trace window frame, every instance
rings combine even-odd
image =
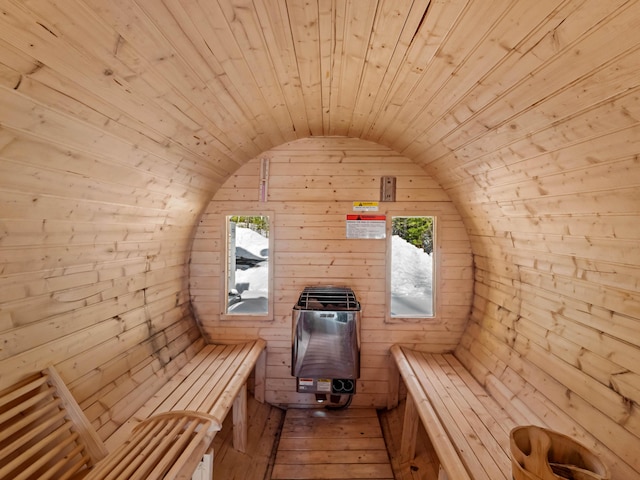
[[[438,216],[436,213],[426,214],[422,213],[392,212],[387,212],[386,264],[386,289],[385,296],[386,300],[385,317],[385,323],[397,324],[402,323],[420,323],[436,321],[439,313],[440,307],[438,299],[440,258],[440,246],[438,242],[439,234],[438,230],[439,226]],[[433,225],[432,274],[432,293],[431,297],[432,307],[432,315],[392,315],[391,309],[392,293],[393,251],[393,219],[405,217],[407,218],[416,217],[429,217],[433,218]]]
[[[220,319],[231,321],[273,321],[274,317],[274,230],[275,216],[273,211],[262,211],[232,210],[231,213],[226,212],[222,214],[222,233],[221,252],[222,256],[220,264],[221,264],[222,285],[220,291]],[[244,312],[238,313],[228,312],[229,272],[229,257],[231,252],[229,251],[230,229],[230,218],[236,216],[249,216],[256,217],[260,216],[268,218],[269,226],[268,249],[269,249],[268,262],[268,270],[267,279],[268,283],[267,294],[267,312],[253,314]]]

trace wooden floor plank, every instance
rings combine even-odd
[[[281,450],[278,454],[278,462],[285,464],[358,464],[362,463],[377,464],[389,463],[389,459],[386,450],[372,450]]]
[[[345,439],[334,439],[329,443],[325,439],[303,438],[281,438],[279,445],[279,449],[284,450],[316,450],[320,449],[331,450],[360,450],[381,449],[385,448],[384,440],[380,438],[367,438]]]
[[[339,421],[335,420],[336,423],[312,422],[305,421],[292,423],[287,424],[286,420],[283,429],[283,437],[294,438],[324,438],[328,439],[341,438],[355,438],[380,437],[380,429],[379,425],[368,422],[363,424],[362,421],[355,421],[352,419],[344,418]]]
[[[346,464],[340,465],[280,465],[276,464],[273,471],[272,480],[347,480],[367,479],[382,480],[393,480],[391,468],[388,464],[384,467],[377,465],[369,465],[365,464],[361,465]]]
[[[348,479],[394,479],[376,410],[369,409],[350,409],[334,411],[325,409],[310,410],[289,410],[286,414],[271,479],[275,480]]]

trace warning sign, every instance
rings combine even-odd
[[[318,379],[317,384],[317,391],[320,392],[324,392],[331,393],[331,380],[329,379]]]
[[[382,239],[386,238],[386,215],[368,215],[350,214],[346,216],[346,238],[353,239]]]
[[[377,211],[379,210],[379,206],[378,202],[353,202],[353,211]]]

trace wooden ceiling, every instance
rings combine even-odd
[[[2,0],[0,26],[0,80],[5,87],[16,89],[144,147],[145,141],[156,143],[169,152],[164,156],[197,177],[202,186],[212,190],[241,164],[273,146],[308,136],[350,136],[381,143],[429,167],[446,189],[459,187],[458,193],[485,187],[515,159],[520,163],[569,140],[576,128],[558,132],[556,127],[574,118],[572,125],[593,128],[589,112],[629,94],[629,88],[636,88],[639,2],[618,0],[277,0]],[[510,174],[522,177],[528,169]]]

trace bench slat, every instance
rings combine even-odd
[[[424,357],[416,358],[418,353],[407,350],[403,351],[415,373],[421,385],[421,390],[412,392],[415,395],[425,396],[427,401],[433,408],[441,424],[452,441],[457,452],[457,456],[462,460],[468,472],[472,472],[474,480],[493,480],[489,473],[485,471],[485,467],[473,453],[475,448],[481,448],[475,444],[480,440],[466,435],[465,430],[470,430],[467,424],[464,431],[457,426],[466,423],[465,419],[446,390],[439,383],[437,378],[433,378],[427,373],[429,369],[425,369],[423,363],[427,361]]]
[[[461,480],[472,480],[459,458],[457,452],[446,431],[442,425],[438,416],[427,398],[419,398],[414,400],[421,419],[426,428],[427,432],[438,457],[442,465],[450,479]],[[399,346],[393,344],[391,351],[399,371],[409,391],[417,392],[421,391],[420,382]]]
[[[489,415],[483,405],[477,400],[473,402],[474,406],[470,405],[461,391],[470,392],[463,382],[458,382],[457,387],[451,377],[455,377],[455,372],[444,370],[450,366],[441,355],[422,354],[414,352],[405,352],[408,356],[412,356],[417,363],[413,368],[421,370],[423,386],[431,385],[431,389],[425,388],[427,394],[449,434],[453,438],[461,457],[469,470],[475,478],[489,480],[508,479],[506,472],[510,472],[511,464],[507,453],[496,440],[489,428],[496,425],[495,419]],[[499,428],[498,437],[503,432]]]
[[[453,377],[454,381],[460,382],[458,388],[465,397],[467,401],[482,418],[486,426],[492,425],[491,431],[494,437],[502,447],[506,455],[510,455],[509,438],[509,434],[512,428],[519,424],[478,382],[464,366],[451,354],[447,354],[442,356],[454,372]]]
[[[131,443],[130,439],[125,442],[126,447],[120,447],[93,469],[92,476],[97,477],[113,474],[121,474],[127,476],[131,475],[140,465],[149,454],[153,452],[158,444],[164,437],[161,435],[162,425],[158,423],[142,423],[141,435],[135,443]]]
[[[14,480],[25,480],[31,478],[41,468],[49,462],[60,456],[64,459],[68,454],[71,458],[81,453],[83,446],[76,443],[79,436],[76,432],[71,432],[69,422],[51,433],[34,445],[28,455],[24,455],[16,458],[16,461],[24,466],[20,472],[13,477]],[[63,469],[65,470],[69,467],[66,461],[59,461],[53,466],[47,469],[47,475],[39,475],[38,478],[59,478],[59,471]],[[81,460],[88,459],[88,457],[83,456]],[[72,447],[71,451],[66,447]],[[80,461],[81,466],[84,463]]]
[[[0,411],[4,410],[5,406],[18,399],[22,396],[34,391],[36,391],[47,382],[47,376],[43,375],[39,375],[31,380],[27,380],[15,385],[12,387],[4,391],[0,395]],[[12,414],[5,412],[0,416],[0,422],[4,422]]]
[[[263,340],[259,340],[249,349],[245,350],[244,354],[240,363],[232,377],[229,380],[224,391],[215,406],[208,412],[221,423],[228,413],[231,407],[241,390],[258,359],[264,350],[266,344]]]
[[[220,355],[225,354],[225,349],[230,349],[230,346],[218,345],[206,345],[159,390],[140,408],[136,411],[128,423],[134,424],[147,418],[155,413],[169,411],[177,407],[185,392],[188,392],[198,380],[202,379],[202,384],[207,383],[203,378],[206,371],[211,365],[215,363]],[[132,425],[128,430],[132,430]]]
[[[21,458],[29,458],[36,449],[33,443],[37,438],[41,442],[54,435],[59,431],[64,431],[71,432],[71,422],[65,420],[65,411],[57,411],[56,413],[48,416],[31,425],[29,429],[13,437],[10,444],[3,448],[0,454],[0,458],[8,458],[14,456],[15,453],[25,449],[13,461],[17,461]]]
[[[212,366],[207,371],[206,376],[202,378],[203,384],[203,388],[191,391],[189,397],[184,399],[189,403],[183,404],[185,408],[190,410],[207,412],[211,415],[215,407],[221,400],[224,393],[228,391],[235,397],[238,391],[239,386],[235,388],[230,384],[232,376],[242,364],[249,349],[251,345],[236,345],[231,347],[222,362]],[[224,416],[217,420],[222,423]]]
[[[461,370],[462,365],[458,364],[458,371],[454,367],[458,361],[451,355],[436,356],[435,360],[441,364],[443,372],[452,383],[465,403],[479,422],[477,431],[479,435],[488,435],[485,439],[485,446],[492,451],[492,455],[502,472],[510,471],[510,456],[509,433],[516,424],[497,403],[466,370]]]
[[[519,424],[510,414],[473,376],[453,354],[439,354],[415,351],[395,345],[390,348],[395,365],[405,383],[408,391],[405,421],[403,428],[403,444],[402,451],[403,461],[413,457],[415,450],[413,439],[415,428],[408,425],[416,416],[411,409],[415,408],[427,431],[443,468],[451,480],[461,478],[479,480],[509,480],[511,476],[511,465],[509,435],[511,429]],[[531,416],[525,413],[523,419]]]
[[[154,415],[174,411],[195,411],[204,413],[210,416],[219,428],[235,401],[238,407],[234,417],[234,446],[241,452],[246,441],[246,405],[246,401],[237,400],[239,396],[246,395],[245,385],[250,374],[265,350],[266,342],[260,339],[242,344],[209,344],[202,349],[124,423],[108,438],[107,445],[114,448],[127,440],[136,424]]]
[[[173,478],[169,472],[173,471],[173,475],[179,474],[182,470],[188,468],[185,464],[185,456],[191,458],[191,449],[200,445],[201,450],[199,457],[201,458],[209,447],[210,442],[204,443],[203,441],[208,432],[206,428],[202,428],[198,431],[198,427],[201,426],[199,422],[194,422],[181,418],[172,419],[167,422],[167,428],[170,429],[167,437],[179,436],[178,441],[173,441],[161,456],[157,455],[147,460],[146,465],[155,466],[148,475],[135,477],[142,480],[160,478],[164,478],[164,473],[168,470],[166,478]],[[156,453],[160,450],[156,448]]]
[[[46,401],[50,404],[55,403],[57,407],[60,403],[60,400],[55,400],[52,395],[55,391],[54,387],[50,387],[46,390],[44,390],[31,394],[31,390],[28,391],[29,397],[1,414],[0,415],[0,424],[15,419],[18,414],[24,411],[30,410],[33,407],[43,401]]]

